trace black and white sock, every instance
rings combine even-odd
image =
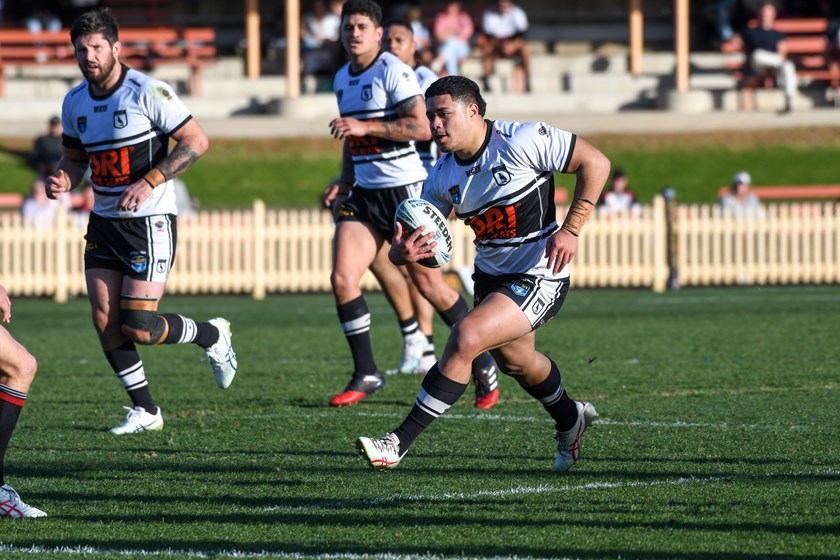
[[[162,316],[167,322],[169,326],[169,331],[167,336],[160,344],[177,344],[194,343],[203,348],[209,348],[219,340],[219,333],[218,328],[208,322],[197,322],[192,319],[176,314],[163,314]]]
[[[363,295],[344,304],[337,305],[338,314],[342,329],[350,347],[354,363],[354,372],[355,376],[376,374],[378,370],[373,355],[370,334],[371,317]]]
[[[523,387],[530,395],[542,403],[545,409],[554,420],[558,431],[567,431],[573,427],[578,418],[578,412],[575,402],[567,394],[562,384],[559,368],[552,359],[551,369],[547,378],[539,384],[529,387]]]
[[[404,321],[400,319],[399,324],[400,328],[403,338],[410,336],[418,332],[419,328],[419,324],[415,316],[413,316],[408,319]]]
[[[446,377],[440,371],[436,363],[424,377],[416,402],[402,424],[393,433],[400,439],[400,454],[404,453],[415,439],[438,417],[448,410],[465,392],[467,385],[456,382]]]
[[[145,375],[143,364],[133,342],[129,340],[119,347],[111,350],[104,351],[105,356],[119,380],[128,394],[134,406],[143,408],[151,414],[156,414],[158,409],[151,395]]]

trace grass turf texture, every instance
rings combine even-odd
[[[647,135],[594,135],[586,138],[610,156],[614,167],[623,167],[630,179],[629,188],[635,191],[642,202],[647,202],[666,185],[675,186],[680,202],[716,202],[718,187],[728,184],[733,174],[740,170],[750,171],[755,185],[836,184],[836,155],[840,145],[840,138],[832,128],[804,128],[772,131],[705,132]],[[324,186],[340,172],[341,143],[333,138],[310,138],[306,139],[253,139],[245,140],[211,139],[211,150],[184,176],[192,195],[205,208],[249,206],[255,198],[261,198],[270,206],[303,207],[316,206]],[[21,158],[32,146],[30,139],[0,139],[0,174],[3,178],[3,191],[27,193],[34,175]],[[573,177],[558,175],[558,186],[573,190]]]
[[[347,382],[350,359],[329,295],[282,295],[258,302],[242,297],[165,298],[162,309],[204,319],[220,314],[231,319],[241,372],[229,390],[220,391],[194,345],[141,348],[146,370],[166,422],[163,432],[117,437],[104,431],[120,422],[125,398],[97,345],[85,301],[14,300],[12,331],[39,359],[40,369],[7,457],[6,476],[28,502],[51,514],[44,520],[0,521],[0,557],[5,559],[158,557],[345,558],[700,558],[704,559],[835,558],[840,550],[840,427],[837,409],[839,387],[836,307],[840,286],[687,290],[657,295],[646,291],[572,291],[558,318],[538,332],[538,347],[558,361],[571,397],[593,401],[601,415],[585,436],[581,461],[568,474],[554,474],[552,426],[542,409],[507,377],[501,378],[502,400],[494,410],[479,412],[471,406],[472,390],[423,434],[395,472],[381,473],[366,467],[351,445],[358,435],[378,436],[397,425],[414,402],[419,376],[391,376],[385,389],[352,408],[332,409],[325,404]],[[395,366],[401,346],[395,318],[379,293],[368,297],[373,315],[373,342],[381,367]],[[439,351],[447,332],[436,323]]]

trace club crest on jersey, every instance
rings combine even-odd
[[[146,255],[142,252],[136,251],[132,251],[130,255],[130,265],[132,269],[136,272],[140,273],[144,272],[147,268],[147,260]]]
[[[491,168],[495,182],[500,186],[504,186],[510,182],[512,178],[510,173],[504,164],[497,165],[499,166]]]
[[[343,95],[343,89],[340,89],[335,92],[337,99],[338,102],[340,103],[342,99]]]
[[[128,123],[127,114],[127,110],[122,110],[118,111],[115,111],[113,117],[113,124],[115,128],[122,128],[126,127]]]
[[[538,298],[533,303],[531,306],[533,313],[538,315],[538,314],[542,313],[545,307],[546,302]]]
[[[156,271],[159,273],[165,273],[167,268],[167,261],[165,260],[158,260],[156,264]]]
[[[460,189],[459,185],[454,185],[448,189],[449,196],[453,204],[461,204],[461,196]]]
[[[511,290],[514,294],[518,296],[523,297],[527,295],[529,291],[529,286],[518,281],[511,284]]]
[[[87,119],[85,116],[81,116],[77,118],[77,127],[80,132],[83,133],[86,131],[87,125]]]
[[[369,101],[373,98],[372,89],[372,84],[367,84],[362,86],[361,95],[361,101]]]

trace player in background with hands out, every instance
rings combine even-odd
[[[354,373],[346,389],[329,401],[332,406],[351,405],[381,389],[385,381],[374,360],[370,336],[370,313],[360,288],[361,277],[372,263],[383,244],[393,236],[393,217],[399,203],[406,198],[419,196],[426,173],[413,142],[430,139],[424,101],[413,69],[388,52],[382,52],[381,7],[371,0],[348,0],[342,7],[341,38],[350,60],[336,75],[334,86],[341,116],[330,122],[331,133],[344,141],[342,172],[339,180],[324,193],[324,204],[333,208],[336,219],[331,280],[340,323],[353,355]],[[433,271],[417,265],[408,268],[413,281],[425,298],[429,300],[450,327],[467,314],[468,307],[462,297],[447,284],[440,270]],[[491,406],[498,400],[495,366],[488,354],[476,362],[480,379],[493,379],[487,392],[476,397],[493,399]],[[477,400],[477,407],[486,402]]]
[[[555,422],[557,445],[555,470],[566,471],[578,460],[581,435],[597,414],[590,403],[572,400],[564,388],[557,363],[535,348],[535,330],[557,315],[568,292],[570,279],[569,265],[577,251],[578,238],[607,180],[611,162],[599,151],[577,135],[542,123],[520,123],[485,120],[486,104],[475,82],[460,76],[448,76],[437,81],[426,91],[427,111],[433,138],[443,154],[425,184],[422,197],[446,215],[452,210],[476,233],[475,307],[454,327],[439,362],[425,376],[416,402],[402,424],[382,438],[358,437],[356,447],[374,468],[394,469],[415,439],[437,418],[455,403],[468,385],[470,362],[482,352],[491,351],[501,371],[513,377],[527,393],[540,402]],[[403,239],[402,225],[398,223],[389,255],[395,264],[413,263],[433,255],[432,235],[420,228]],[[557,224],[553,197],[555,172],[576,174],[574,198],[562,225]]]
[[[62,109],[64,155],[55,174],[47,178],[46,189],[52,199],[80,184],[89,166],[95,201],[85,238],[85,274],[93,322],[106,358],[132,401],[125,420],[110,432],[121,434],[163,429],[163,417],[150,392],[136,344],[147,345],[195,343],[204,349],[220,388],[228,388],[236,372],[237,362],[232,347],[229,321],[219,317],[203,323],[174,313],[160,314],[158,308],[175,255],[177,232],[174,178],[186,172],[209,147],[207,136],[169,85],[120,64],[119,24],[107,8],[81,14],[71,28],[71,40],[85,81],[66,94]],[[177,142],[169,152],[170,138]]]
[[[26,400],[28,392],[37,370],[37,361],[20,343],[15,340],[6,328],[0,325],[0,517],[20,518],[29,517],[47,517],[46,513],[23,502],[17,492],[5,482],[4,475],[5,455],[11,438]],[[7,325],[11,320],[11,301],[4,287],[0,285],[0,320]]]

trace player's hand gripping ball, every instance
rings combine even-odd
[[[417,198],[409,198],[402,201],[396,211],[394,219],[395,225],[398,221],[402,226],[404,236],[408,236],[421,226],[426,226],[422,235],[434,233],[432,240],[438,244],[432,249],[434,256],[420,260],[417,263],[430,268],[440,268],[449,262],[453,247],[453,243],[447,220],[435,206],[425,200]]]

